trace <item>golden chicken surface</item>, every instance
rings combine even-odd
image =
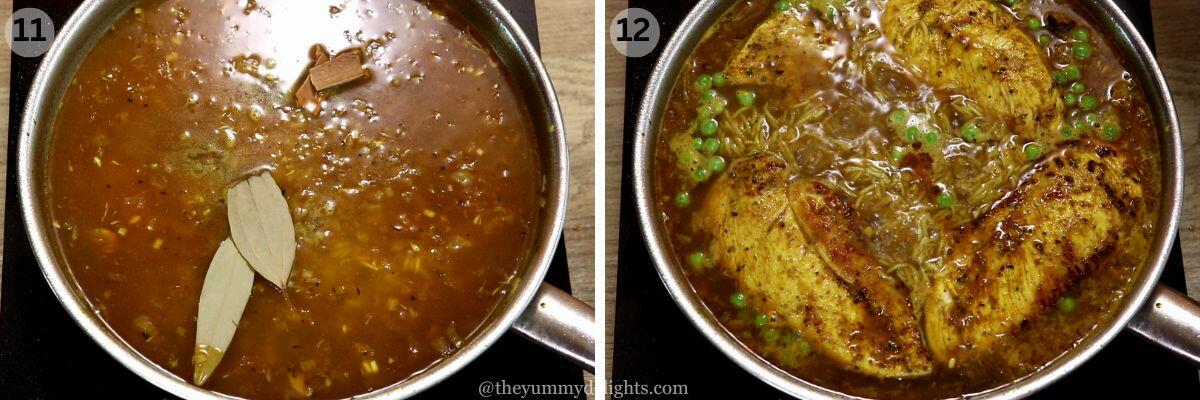
[[[847,44],[837,36],[837,32],[824,26],[823,22],[808,13],[776,12],[758,25],[740,49],[727,64],[726,73],[730,82],[736,85],[768,85],[793,90],[802,90],[807,82],[827,70],[832,58],[845,53]]]
[[[846,368],[878,377],[910,377],[928,374],[933,367],[923,343],[908,298],[897,281],[888,276],[882,267],[873,261],[855,229],[854,215],[844,196],[820,183],[809,181],[790,182],[782,160],[772,156],[759,156],[737,162],[711,187],[703,209],[700,225],[714,237],[710,250],[719,265],[741,282],[750,298],[769,309],[774,309],[786,324],[799,331],[816,351]]]
[[[963,95],[977,103],[985,113],[1006,123],[1011,131],[1026,139],[1051,143],[1060,139],[1057,133],[1062,121],[1063,104],[1059,96],[1054,95],[1052,78],[1040,48],[1021,28],[1016,19],[988,0],[888,0],[882,18],[882,30],[896,50],[896,57],[915,75],[936,88]]]
[[[1128,159],[1107,146],[1088,143],[1073,143],[1041,162],[1022,181],[1019,186],[992,209],[961,231],[939,276],[934,277],[934,283],[924,311],[924,333],[935,359],[944,362],[990,351],[1002,336],[1010,334],[1052,307],[1068,287],[1097,267],[1099,259],[1116,247],[1121,234],[1143,207],[1141,184],[1136,176],[1129,175]]]

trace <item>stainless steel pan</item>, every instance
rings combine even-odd
[[[537,231],[537,241],[520,276],[518,287],[510,293],[477,334],[452,355],[413,377],[360,397],[384,399],[406,398],[431,386],[453,374],[480,355],[511,327],[525,336],[562,354],[589,371],[594,370],[594,311],[578,300],[542,282],[560,237],[566,209],[568,170],[566,143],[561,114],[551,82],[532,45],[515,21],[496,0],[456,0],[450,2],[483,36],[520,87],[536,126],[552,126],[539,140],[546,171],[545,207]],[[48,142],[61,99],[77,66],[94,43],[119,16],[133,6],[133,0],[89,0],[62,26],[58,37],[45,57],[32,84],[20,132],[17,172],[23,216],[34,253],[51,288],[66,310],[84,331],[119,362],[146,380],[176,395],[188,398],[228,398],[223,395],[193,385],[146,359],[120,338],[93,310],[62,261],[61,254],[52,244],[44,196],[44,176]]]
[[[1160,209],[1156,221],[1157,231],[1144,267],[1112,318],[1104,325],[1097,328],[1077,346],[1035,373],[990,391],[963,395],[970,398],[1016,399],[1025,397],[1069,373],[1097,353],[1123,329],[1131,329],[1195,362],[1200,363],[1200,304],[1184,295],[1157,283],[1175,239],[1179,218],[1183,180],[1180,135],[1175,108],[1154,56],[1131,23],[1111,0],[1077,2],[1097,19],[1104,34],[1114,40],[1116,47],[1131,63],[1130,67],[1145,92],[1158,127],[1161,150],[1162,187]],[[700,301],[684,278],[663,226],[656,217],[660,214],[653,199],[654,157],[663,110],[685,61],[711,25],[733,4],[736,0],[705,0],[695,7],[665,46],[649,80],[637,119],[633,161],[634,187],[640,222],[650,253],[669,292],[692,323],[717,347],[737,364],[768,384],[794,396],[808,398],[846,398],[850,396],[799,379],[767,363],[738,341]]]

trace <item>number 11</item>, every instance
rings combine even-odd
[[[25,35],[25,18],[18,18],[14,20],[15,29],[17,30],[17,35],[12,39],[15,41],[46,41],[46,37],[42,36],[42,22],[41,18],[36,18],[30,21],[33,26],[34,24],[35,34],[32,38]]]

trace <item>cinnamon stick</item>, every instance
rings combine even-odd
[[[366,72],[362,66],[362,53],[360,49],[352,49],[339,54],[327,62],[316,65],[309,70],[309,77],[315,90],[320,91],[356,80],[365,76]]]
[[[311,73],[306,73],[305,77],[294,93],[295,100],[297,105],[314,114],[319,114],[321,109],[319,93],[312,83],[311,77]],[[313,66],[326,64],[329,60],[328,52],[324,46],[317,44],[312,51],[312,57],[314,61]]]

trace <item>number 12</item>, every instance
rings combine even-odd
[[[631,38],[628,34],[628,23],[627,18],[622,18],[617,20],[617,24],[621,25],[621,35],[617,37],[616,41],[649,41],[650,39],[643,35],[649,26],[649,20],[645,18],[637,18],[633,20],[634,25],[638,25],[641,27]]]

